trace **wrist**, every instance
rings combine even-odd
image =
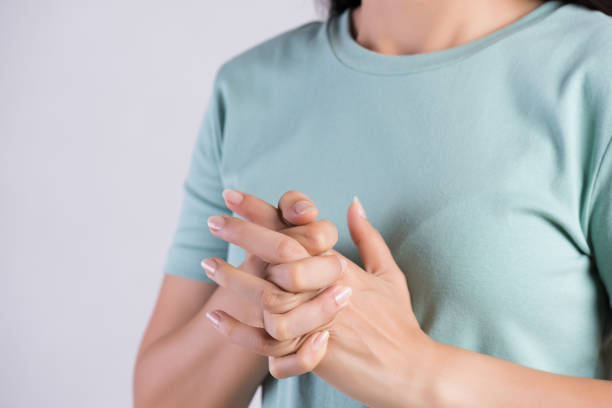
[[[460,407],[473,407],[475,402],[467,398],[465,385],[471,382],[472,371],[465,371],[465,365],[461,367],[463,363],[462,350],[450,345],[436,341],[428,337],[429,343],[424,349],[420,363],[421,370],[415,374],[419,377],[415,380],[421,385],[422,392],[416,406],[433,408]]]
[[[411,342],[411,347],[410,356],[406,362],[406,368],[404,371],[408,376],[403,379],[404,387],[408,386],[412,396],[410,399],[410,407],[425,407],[429,408],[445,406],[441,384],[443,361],[444,344],[434,340],[425,333],[421,331],[418,335],[418,341]]]

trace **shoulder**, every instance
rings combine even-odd
[[[592,9],[580,4],[569,2],[561,5],[556,13],[558,19],[566,22],[570,22],[574,29],[581,29],[589,28],[602,29],[611,24],[612,18],[601,11]]]
[[[569,3],[563,5],[557,12],[556,19],[550,19],[554,22],[553,26],[556,30],[555,34],[560,46],[564,46],[576,52],[576,58],[581,58],[584,60],[591,60],[611,64],[610,57],[612,57],[612,17],[607,15],[601,11],[590,9],[584,6],[573,3]]]
[[[302,66],[312,60],[313,55],[321,51],[321,47],[326,39],[324,33],[325,22],[316,20],[307,22],[278,34],[243,51],[224,62],[218,69],[215,81],[222,85],[228,83],[238,83],[251,82],[268,78],[281,79],[284,74],[296,67]]]
[[[555,51],[564,48],[561,54],[565,63],[563,81],[560,90],[565,90],[569,96],[578,94],[576,108],[580,113],[590,137],[586,138],[590,145],[588,149],[592,163],[590,167],[591,171],[599,169],[612,141],[612,17],[598,11],[574,4],[569,4],[564,7],[563,24],[566,28],[563,32],[559,32],[559,44]]]
[[[561,73],[560,78],[560,91],[581,90],[582,101],[593,119],[597,120],[609,116],[612,111],[612,17],[607,15],[600,11],[594,10],[569,2],[558,9],[555,16],[550,21],[548,34],[550,40],[542,57],[547,61],[545,66],[548,71]]]

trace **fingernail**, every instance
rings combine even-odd
[[[211,312],[207,312],[206,314],[206,317],[212,322],[214,326],[218,328],[219,327],[220,319],[220,315],[215,311]]]
[[[339,306],[344,306],[348,300],[348,299],[352,292],[352,289],[349,287],[345,287],[341,289],[339,288],[337,289],[337,293],[334,297],[334,298],[336,302]]]
[[[313,341],[313,345],[312,346],[313,350],[319,350],[325,343],[329,337],[329,332],[330,331],[326,330],[324,332],[318,333],[315,337]]]
[[[315,210],[315,208],[312,204],[312,203],[306,200],[301,200],[303,201],[298,201],[294,206],[294,211],[298,214],[304,214]]]
[[[222,228],[225,222],[224,218],[221,216],[210,216],[207,221],[209,228],[214,229],[212,230],[218,231]]]
[[[364,218],[367,218],[366,215],[365,211],[360,201],[357,196],[354,196],[353,201],[354,202],[357,204],[357,208],[358,214]]]
[[[201,261],[201,265],[205,270],[207,275],[212,279],[212,278],[215,274],[217,266],[217,262],[214,259],[208,258]]]
[[[347,262],[345,258],[341,256],[338,257],[341,265],[341,270],[344,271],[346,270],[347,266]]]
[[[238,204],[244,199],[244,195],[237,191],[229,189],[224,189],[222,193],[223,198],[227,201],[232,204]]]

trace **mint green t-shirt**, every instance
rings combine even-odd
[[[396,56],[378,54],[359,45],[350,34],[349,10],[328,21],[313,21],[284,32],[228,60],[217,71],[212,95],[197,139],[185,185],[184,205],[164,272],[209,282],[199,264],[203,257],[218,256],[237,266],[243,260],[244,250],[211,236],[205,221],[213,214],[231,214],[220,195],[224,188],[243,190],[276,205],[283,192],[294,189],[307,194],[318,206],[320,216],[336,224],[340,235],[335,249],[360,264],[359,256],[346,227],[346,212],[354,194],[359,196],[373,225],[382,233],[407,279],[415,314],[423,329],[435,340],[550,372],[583,377],[609,378],[612,365],[607,357],[612,331],[612,121],[612,18],[581,6],[549,1],[496,32],[461,46],[430,53]],[[264,408],[331,407],[343,408],[363,406],[310,373],[280,381],[268,375],[263,384]]]

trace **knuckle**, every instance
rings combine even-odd
[[[311,357],[309,353],[299,353],[297,358],[296,361],[298,371],[303,373],[308,372],[313,370],[314,366],[314,362]]]
[[[310,226],[309,227],[306,232],[306,238],[309,242],[314,253],[318,254],[330,249],[336,244],[338,237],[338,233],[336,227],[329,220],[320,220]]]
[[[269,363],[269,371],[272,376],[277,379],[281,379],[284,378],[284,377],[280,371],[277,364],[276,364],[274,359],[272,359]]]
[[[282,302],[282,297],[280,292],[272,290],[267,290],[262,293],[261,298],[261,305],[264,310],[273,311],[277,309],[281,306]]]
[[[287,292],[277,289],[267,289],[262,292],[261,299],[261,308],[266,312],[275,314],[284,313],[296,307],[300,299],[298,295]]]
[[[336,226],[330,221],[326,219],[322,220],[319,221],[319,222],[326,234],[330,243],[329,246],[332,247],[335,245],[338,239],[338,231]]]
[[[326,233],[321,228],[317,228],[313,227],[310,231],[309,229],[308,238],[313,249],[317,254],[327,249],[328,239]]]
[[[289,340],[291,337],[288,329],[287,320],[283,315],[271,315],[269,321],[266,325],[266,331],[274,338],[279,341]]]
[[[276,250],[276,254],[281,264],[282,263],[289,262],[295,259],[299,256],[300,250],[300,245],[292,239],[287,237],[288,238],[281,239],[277,246]]]

